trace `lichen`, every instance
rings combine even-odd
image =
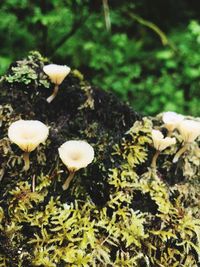
[[[164,266],[181,267],[198,267],[200,260],[200,209],[199,201],[200,183],[199,140],[195,140],[190,150],[186,152],[176,164],[171,161],[182,143],[181,136],[176,130],[173,134],[177,141],[176,145],[168,148],[161,153],[158,159],[156,171],[150,167],[151,161],[155,151],[152,145],[151,132],[153,128],[159,129],[165,134],[160,115],[156,117],[142,119],[127,106],[111,95],[93,87],[89,87],[72,72],[67,79],[50,107],[44,103],[48,93],[44,87],[37,89],[39,93],[35,96],[35,92],[30,89],[30,98],[24,93],[20,91],[20,87],[25,82],[20,79],[20,85],[12,87],[12,94],[8,97],[4,97],[0,107],[0,160],[1,164],[0,171],[1,182],[0,191],[0,266],[24,267],[31,266],[59,267],[66,266],[83,266],[147,267],[151,266],[158,267]],[[51,128],[48,142],[38,148],[32,155],[32,168],[26,173],[22,171],[23,160],[20,152],[17,147],[9,142],[7,135],[7,130],[11,122],[25,117],[31,119],[41,119]],[[66,169],[60,161],[58,156],[57,149],[63,142],[72,138],[77,139],[85,139],[95,147],[95,160],[88,168],[79,172],[66,192],[62,190],[62,185],[66,177]],[[9,90],[9,83],[3,82],[1,95],[5,95],[5,90]],[[32,192],[32,182],[33,176],[36,182],[35,192]],[[27,100],[27,105],[19,107],[17,106]],[[31,82],[28,86],[36,86]]]
[[[11,84],[16,83],[24,83],[25,85],[34,84],[34,86],[43,86],[47,88],[49,88],[50,84],[45,74],[41,72],[39,72],[39,69],[43,67],[44,63],[48,61],[47,59],[42,57],[37,51],[32,51],[34,52],[30,52],[30,53],[26,59],[17,61],[16,66],[11,66],[11,69],[9,74],[4,76],[5,81],[6,81]]]

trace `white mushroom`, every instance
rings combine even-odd
[[[47,102],[50,103],[56,96],[58,92],[59,86],[62,83],[66,76],[70,73],[71,70],[68,66],[64,65],[50,64],[43,67],[43,71],[48,75],[51,81],[51,82],[55,84],[54,90],[52,94],[52,95],[47,98]]]
[[[200,122],[191,120],[184,120],[179,124],[178,129],[184,141],[189,143],[194,142],[196,138],[200,135]]]
[[[66,190],[69,186],[70,183],[74,176],[75,172],[82,168],[84,168],[93,161],[94,157],[94,151],[93,147],[86,142],[81,140],[75,141],[77,140],[72,140],[66,142],[59,147],[58,152],[59,150],[59,155],[62,161],[66,166],[69,171],[69,175],[63,185],[63,190]]]
[[[163,134],[158,130],[154,130],[153,128],[152,133],[153,147],[157,150],[152,160],[152,162],[151,166],[154,168],[156,168],[156,162],[159,155],[161,151],[162,151],[168,147],[175,144],[176,143],[176,139],[175,138],[167,137],[164,138]]]
[[[195,141],[195,140],[200,134],[200,122],[192,120],[183,120],[178,126],[178,130],[183,138],[184,144],[176,154],[173,160],[174,163],[178,161],[179,157],[187,150],[191,143]]]
[[[176,112],[164,112],[162,117],[164,124],[165,122],[165,127],[166,127],[169,133],[169,135],[171,134],[174,129],[178,127],[179,123],[184,120],[184,116],[180,114],[174,113]]]
[[[167,137],[164,138],[163,134],[158,130],[152,130],[152,138],[154,147],[159,151],[161,151],[172,145],[176,143],[176,139],[175,138]]]
[[[49,130],[47,126],[41,122],[36,120],[19,120],[11,124],[8,130],[8,136],[12,142],[19,146],[24,152],[23,158],[24,158],[25,165],[24,170],[28,170],[30,166],[29,157],[29,153],[33,151],[39,144],[44,142],[47,138],[49,133]]]

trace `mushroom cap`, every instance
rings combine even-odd
[[[8,136],[12,142],[19,146],[22,150],[26,152],[30,152],[34,150],[38,145],[46,140],[48,136],[49,132],[49,130],[47,126],[41,122],[37,120],[18,120],[11,124],[8,130]]]
[[[176,112],[172,112],[168,111],[170,112],[165,112],[163,113],[163,117],[162,117],[164,124],[165,122],[165,126],[169,131],[173,131],[176,127],[177,128],[179,123],[184,120],[184,116],[180,114],[174,113]]]
[[[69,74],[71,70],[68,66],[64,65],[50,64],[49,65],[45,65],[43,68],[43,70],[49,77],[52,83],[57,84],[55,85],[60,85],[68,74]]]
[[[59,151],[59,155],[62,161],[67,167],[69,171],[76,171],[80,169],[85,167],[93,161],[94,157],[94,150],[92,146],[86,142],[85,141],[77,140],[79,141],[74,140],[70,140],[61,145],[58,150]]]
[[[182,137],[185,142],[189,142],[189,143],[194,141],[200,134],[200,122],[192,120],[184,120],[178,125],[178,129]]]
[[[153,142],[154,147],[158,150],[161,151],[167,148],[167,147],[172,145],[176,143],[176,140],[177,139],[168,137],[164,138],[163,134],[158,130],[154,130],[153,128],[152,132],[152,136]]]

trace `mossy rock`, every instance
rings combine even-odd
[[[177,131],[173,133],[177,141],[176,145],[166,149],[158,158],[156,170],[150,167],[152,158],[155,152],[152,146],[151,132],[153,127],[162,130],[165,135],[166,130],[162,125],[161,114],[153,118],[144,118],[132,110],[127,104],[123,103],[113,95],[90,85],[77,70],[72,70],[60,87],[56,98],[49,104],[46,100],[54,88],[41,68],[49,62],[37,52],[31,52],[28,57],[13,64],[1,80],[0,103],[0,238],[0,266],[12,267],[19,266],[46,266],[50,267],[79,266],[101,266],[176,267],[197,267],[200,259],[200,215],[199,211],[200,183],[200,159],[199,138],[175,165],[172,160],[183,140]],[[28,172],[23,171],[22,151],[7,138],[8,125],[21,118],[40,120],[50,127],[50,133],[46,143],[30,154],[31,166]],[[58,157],[58,147],[67,140],[81,140],[85,140],[93,146],[95,151],[95,161],[87,167],[77,172],[68,189],[63,192],[62,185],[67,176],[67,170]],[[30,188],[34,177],[36,181],[35,193]]]

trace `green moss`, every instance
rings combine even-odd
[[[121,104],[116,105],[116,110],[112,105],[114,116],[110,125],[107,120],[111,116],[106,107],[109,103],[115,103],[111,95],[103,95],[85,82],[78,80],[73,74],[64,85],[62,97],[56,99],[50,108],[44,104],[38,107],[32,106],[32,112],[29,116],[38,117],[43,109],[42,117],[51,127],[50,137],[46,144],[38,148],[31,156],[31,168],[27,174],[22,171],[22,153],[15,145],[11,144],[7,137],[7,129],[11,122],[26,114],[13,107],[15,102],[5,103],[0,106],[0,126],[1,132],[0,149],[1,171],[0,226],[0,266],[62,266],[87,266],[144,267],[152,266],[159,267],[163,266],[182,267],[198,266],[200,258],[200,237],[199,190],[200,186],[199,177],[199,140],[195,141],[190,151],[183,155],[178,164],[173,164],[172,159],[182,141],[178,131],[174,133],[178,141],[176,145],[163,151],[158,158],[158,170],[152,169],[150,165],[154,152],[152,145],[151,133],[152,127],[162,128],[162,122],[159,116],[152,118],[144,118],[135,122],[131,116],[131,111],[127,117],[127,109]],[[57,148],[65,139],[80,138],[87,139],[95,148],[95,161],[88,168],[77,173],[68,191],[62,191],[62,184],[67,175],[67,171],[59,159],[57,153]],[[70,108],[66,111],[60,103],[63,97],[69,100],[68,104]],[[34,193],[31,188],[33,176],[36,180],[36,186]],[[119,130],[124,125],[124,133]],[[126,123],[131,119],[132,125]],[[35,102],[40,103],[42,98]],[[106,97],[105,104],[101,105]]]
[[[21,83],[25,85],[33,84],[36,86],[43,86],[47,88],[49,88],[50,84],[45,74],[39,73],[39,69],[43,67],[44,63],[48,62],[48,60],[47,59],[42,57],[37,51],[34,51],[30,52],[27,58],[23,60],[17,62],[16,66],[12,66],[9,74],[5,76],[4,75],[5,82],[6,81],[11,84],[14,83]]]

